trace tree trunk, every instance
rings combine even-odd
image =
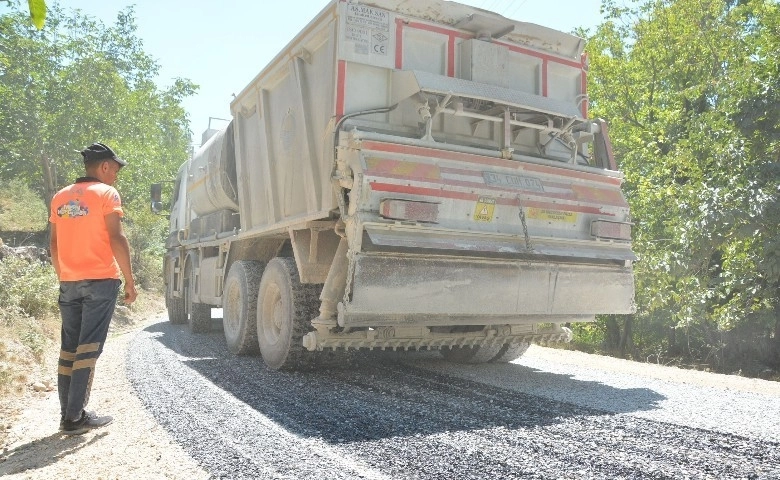
[[[624,356],[628,353],[633,351],[633,315],[623,315],[624,321],[623,330],[620,339],[620,351],[622,356]]]
[[[609,351],[617,351],[621,342],[621,334],[620,327],[614,315],[607,316],[605,321],[606,331],[604,342],[605,342],[605,348]]]
[[[54,168],[46,154],[42,152],[40,157],[43,175],[43,182],[44,198],[46,202],[47,209],[49,216],[51,213],[50,208],[51,200],[56,192],[56,185],[54,172]]]
[[[680,347],[677,340],[677,330],[673,325],[668,327],[667,339],[668,345],[667,354],[673,356],[679,355],[681,351]]]
[[[776,369],[780,368],[780,305],[775,305],[775,318],[774,337],[770,343],[772,350],[770,353],[770,358],[774,365],[773,365]]]
[[[47,216],[47,221],[51,213],[51,201],[56,192],[56,185],[54,167],[51,163],[47,155],[43,151],[40,158],[43,175],[42,177],[43,181],[44,198],[46,205],[48,215]],[[51,232],[50,224],[47,223],[47,242],[50,238]]]

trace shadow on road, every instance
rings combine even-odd
[[[658,403],[667,398],[650,388],[619,388],[596,381],[591,381],[575,378],[575,374],[554,373],[520,364],[500,364],[458,365],[447,362],[440,358],[438,354],[426,354],[414,352],[400,357],[403,362],[416,368],[421,368],[496,386],[506,390],[549,398],[567,403],[572,403],[611,413],[628,413],[658,409]]]
[[[162,322],[150,326],[144,330],[185,365],[216,386],[294,434],[319,438],[330,443],[341,443],[492,428],[529,429],[565,422],[572,417],[598,416],[654,409],[665,397],[647,388],[619,389],[598,382],[577,380],[568,375],[547,372],[515,364],[493,364],[447,367],[461,369],[468,375],[438,373],[429,366],[447,363],[435,359],[434,352],[409,354],[360,353],[349,367],[307,372],[279,372],[267,368],[260,357],[237,357],[228,353],[221,331],[221,323],[215,321],[211,334],[192,334],[184,327]],[[606,411],[589,407],[580,400],[586,397],[605,399],[615,398],[614,407]],[[537,393],[534,386],[544,392],[559,392],[553,396]]]
[[[81,436],[67,436],[57,433],[16,447],[0,455],[0,476],[15,474],[43,468],[54,464],[62,460],[69,455],[98,441],[107,435],[106,431],[89,438],[85,435]]]

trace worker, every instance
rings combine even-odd
[[[80,152],[83,158],[86,175],[56,193],[51,202],[51,234],[50,247],[52,260],[60,285],[58,303],[62,319],[61,348],[58,366],[58,387],[61,413],[60,432],[67,435],[77,435],[109,424],[114,418],[86,411],[97,360],[103,349],[121,285],[120,272],[124,278],[124,303],[131,304],[137,295],[130,259],[130,247],[119,220],[124,215],[119,193],[113,186],[120,170],[128,164],[120,158],[106,144],[94,143]]]

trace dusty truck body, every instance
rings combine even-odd
[[[258,349],[271,368],[295,367],[327,352],[364,348],[436,348],[448,359],[466,362],[507,361],[519,357],[531,341],[566,341],[572,336],[565,323],[594,320],[596,314],[631,313],[634,293],[629,213],[604,122],[587,120],[586,65],[581,38],[452,2],[375,0],[357,2],[333,1],[292,40],[231,103],[232,123],[214,136],[179,170],[171,216],[171,228],[164,268],[170,320],[201,330],[209,326],[211,307],[223,307],[223,324],[229,349],[239,354]]]

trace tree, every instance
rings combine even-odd
[[[132,7],[120,12],[114,25],[110,26],[78,12],[65,12],[56,5],[49,10],[45,28],[38,30],[30,25],[26,15],[18,11],[0,16],[0,163],[0,182],[17,179],[32,187],[46,200],[58,189],[83,174],[83,163],[78,151],[96,141],[107,143],[130,162],[117,182],[125,207],[125,221],[134,255],[132,261],[137,280],[143,286],[154,286],[159,276],[160,254],[167,228],[165,217],[153,217],[147,213],[150,183],[173,178],[180,165],[187,160],[190,135],[188,120],[181,101],[196,91],[197,86],[185,79],[175,79],[172,85],[161,89],[154,83],[160,66],[143,49],[142,41],[137,37],[135,20]]]
[[[589,39],[591,114],[611,119],[612,140],[626,178],[626,191],[636,223],[634,244],[640,260],[636,265],[638,311],[634,331],[648,347],[662,341],[671,353],[676,349],[703,361],[718,364],[745,339],[772,338],[770,324],[780,331],[778,280],[780,272],[777,217],[770,219],[777,206],[777,172],[778,93],[777,30],[780,6],[768,0],[651,0],[620,8],[612,0],[603,3],[606,20]],[[741,331],[748,332],[743,338],[732,334]]]
[[[181,105],[182,100],[196,91],[197,86],[185,79],[176,79],[170,87],[160,90],[154,82],[160,66],[143,51],[142,41],[136,36],[136,25],[132,7],[120,12],[115,25],[109,26],[79,12],[67,13],[56,6],[50,9],[46,27],[39,31],[31,27],[21,12],[3,15],[0,19],[0,116],[0,179],[22,178],[43,193],[48,188],[39,181],[49,173],[42,165],[50,165],[53,170],[53,186],[58,187],[73,180],[83,168],[77,151],[95,141],[107,143],[131,162],[118,185],[128,202],[148,195],[149,183],[173,177],[179,165],[186,160],[190,135],[189,122]]]

